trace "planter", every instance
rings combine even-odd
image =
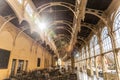
[[[80,72],[84,72],[82,70],[82,67],[80,67]]]
[[[107,73],[102,74],[105,76],[105,80],[117,80],[117,74]]]
[[[91,69],[87,69],[87,75],[89,76],[93,76],[93,71]]]

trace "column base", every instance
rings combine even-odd
[[[89,76],[93,76],[93,70],[89,69],[87,69],[87,75]]]
[[[82,67],[80,67],[80,72],[83,72]]]

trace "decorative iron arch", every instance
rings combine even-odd
[[[59,21],[55,21],[49,24],[48,27],[49,25],[48,29],[52,27],[51,26],[58,24],[64,24],[68,26],[69,26],[69,27],[73,32],[73,29],[71,25],[72,25],[72,22],[65,20],[57,20]]]
[[[87,23],[81,23],[82,27],[84,27],[88,28],[92,31],[93,31],[94,34],[98,34],[96,32],[96,29],[92,27],[96,26],[95,25]]]
[[[28,22],[25,20],[21,22],[22,28],[21,26],[22,31],[21,29],[19,33],[18,31],[18,33],[15,37],[14,41],[13,42],[14,47],[15,46],[17,38],[23,33],[21,32],[25,32],[23,31],[27,30],[31,28],[29,27],[28,26],[30,26]],[[25,25],[27,24],[27,26],[26,28]]]
[[[59,40],[60,37],[66,38],[69,42],[70,40],[71,39],[67,36],[63,34],[64,35],[59,34],[57,39],[54,40],[55,43],[58,39]]]
[[[87,43],[82,37],[78,37],[78,39],[79,39],[85,43],[86,45]]]
[[[9,18],[4,22],[0,28],[0,32],[1,32],[3,28],[4,28],[7,23],[16,18],[14,15],[9,15]]]
[[[48,34],[51,32],[51,29],[50,29],[52,25],[61,24],[59,23],[67,25],[69,28],[70,30],[71,28],[72,32],[71,31],[66,29],[72,36],[73,32],[72,34],[73,30],[73,29],[71,25],[72,25],[72,22],[64,20],[57,20],[59,21],[55,21],[49,24],[51,25],[48,27],[47,35]],[[56,28],[55,26],[54,30]],[[64,27],[64,29],[65,29],[65,28]]]
[[[63,27],[56,27],[54,28],[49,30],[48,34],[49,34],[53,31],[59,29],[63,29],[70,33],[72,36],[72,32],[69,32],[71,31]]]
[[[86,14],[90,14],[95,16],[99,18],[103,21],[105,25],[109,25],[107,23],[107,20],[101,16],[97,14],[94,12],[89,11],[85,11]]]
[[[46,4],[45,4],[37,8],[40,14],[43,10],[44,10],[52,6],[62,6],[68,8],[71,12],[72,10],[73,15],[74,13],[75,18],[77,18],[77,16],[75,12],[71,7],[73,7],[75,6],[69,3],[63,2],[51,2]]]
[[[16,41],[17,39],[21,34],[23,32],[28,29],[30,28],[25,28],[19,32],[16,36],[13,42],[14,47],[16,45]]]

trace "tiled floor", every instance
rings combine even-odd
[[[88,76],[85,72],[81,73],[82,72],[76,72],[79,74],[77,74],[79,79],[77,80],[103,80],[103,78],[99,77],[100,78],[96,78],[95,74],[93,77]]]

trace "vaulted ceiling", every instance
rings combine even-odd
[[[73,24],[74,16],[73,12],[69,10],[69,9],[62,6],[52,6],[48,8],[43,11],[40,15],[45,16],[48,20],[49,18],[51,22],[58,21],[59,21],[63,20],[64,22],[64,23],[58,23],[55,25],[50,27],[56,28],[56,29],[53,30],[57,36],[57,37],[54,38],[55,43],[59,51],[59,54],[64,55],[65,55],[65,51],[64,50],[66,49],[66,45],[68,47],[71,37],[71,33],[73,32],[71,28],[68,25],[64,24],[67,20],[72,28],[74,27]],[[88,0],[87,4],[86,9],[91,9],[98,10],[102,12],[106,10],[110,4],[112,0]],[[63,2],[68,3],[74,6],[72,8],[75,12],[75,0],[33,0],[33,2],[37,8],[38,8],[43,5],[48,3],[55,2]],[[86,24],[96,25],[100,19],[96,16],[91,14],[86,13],[85,16],[84,22],[83,20],[82,23],[88,23]],[[81,25],[81,30],[78,34],[77,36],[82,38],[85,39],[90,35],[91,31],[91,29],[85,26],[88,26],[86,25]],[[82,40],[78,38],[77,41],[79,42],[77,42],[75,47],[79,48],[83,43],[83,41]],[[63,28],[57,28],[58,27],[65,27]]]
[[[53,40],[54,41],[56,46],[57,46],[58,51],[62,58],[65,55],[66,51],[65,51],[69,44],[70,40],[72,36],[73,30],[74,14],[70,9],[65,7],[66,6],[70,7],[74,12],[75,10],[75,8],[76,0],[32,0],[38,12],[46,6],[44,6],[43,5],[47,5],[49,2],[52,5],[53,3],[62,2],[63,5],[65,4],[65,6],[60,6],[59,4],[57,5],[50,6],[41,11],[41,13],[39,15],[43,18],[41,19],[45,19],[47,23],[51,25],[49,27],[50,31],[50,36]],[[84,42],[80,39],[78,37],[80,37],[85,40],[90,34],[92,30],[89,27],[88,29],[89,25],[81,25],[84,24],[97,25],[97,24],[99,21],[101,19],[96,16],[95,15],[86,13],[85,16],[84,21],[79,22],[81,23],[80,32],[78,32],[77,37],[77,44],[76,42],[75,48],[79,48],[83,43]],[[103,13],[109,6],[112,1],[113,0],[89,0],[87,1],[86,10],[89,9],[93,10],[94,13],[94,10],[99,10],[100,15],[104,14]],[[0,15],[5,16],[12,14],[14,14],[14,12],[12,10],[5,1],[6,0],[0,0]],[[24,32],[34,39],[39,38],[40,38],[38,34],[36,32],[32,33],[30,33],[30,30],[27,30]],[[16,25],[20,28],[23,25],[30,26],[25,22],[19,25],[17,18],[11,21],[11,22],[15,24]],[[37,41],[43,45],[43,46],[48,48],[49,52],[50,50],[52,54],[53,53],[55,52],[50,49],[49,45],[47,45],[45,46],[45,42],[43,42]],[[40,7],[42,6],[43,6],[44,7]],[[91,26],[94,27],[96,26]]]

